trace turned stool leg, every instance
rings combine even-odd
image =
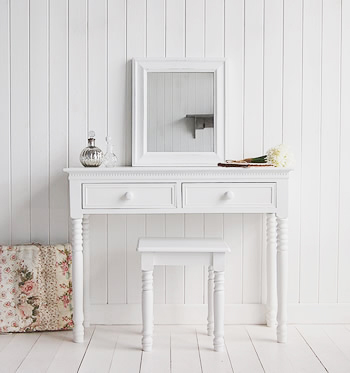
[[[214,326],[214,315],[213,311],[214,281],[214,274],[213,267],[209,265],[208,270],[208,309],[207,328],[207,332],[208,336],[213,336]]]
[[[224,271],[215,271],[214,288],[214,350],[219,352],[224,351],[224,291]]]
[[[152,351],[153,333],[153,270],[142,270],[142,308],[143,330],[142,347],[143,351]]]

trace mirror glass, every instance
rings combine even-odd
[[[215,123],[214,112],[214,73],[210,72],[148,72],[147,78],[147,152],[214,152],[214,127]]]

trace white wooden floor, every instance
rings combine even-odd
[[[290,373],[303,372],[317,373],[322,372],[350,372],[350,325],[318,325],[304,326],[289,326],[289,342],[285,345],[275,343],[275,330],[264,326],[226,326],[225,330],[226,352],[216,354],[212,349],[212,338],[205,335],[205,326],[156,326],[153,353],[142,353],[140,346],[140,326],[99,326],[88,328],[85,344],[75,344],[71,342],[71,332],[53,332],[9,335],[0,335],[0,373],[20,372],[24,373],[57,372],[85,372],[100,373],[109,372],[132,373],[140,372],[145,373],[197,373],[245,372],[249,373],[262,372]]]

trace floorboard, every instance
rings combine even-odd
[[[323,329],[322,325],[303,326],[298,326],[299,331],[310,347],[312,349],[329,373],[350,373],[350,361],[329,336]]]
[[[325,373],[325,369],[313,352],[301,336],[294,326],[288,326],[288,343],[284,344],[276,343],[276,328],[268,328],[265,326],[248,326],[247,329],[258,355],[262,365],[265,371],[271,373],[291,373],[300,372],[321,373]]]
[[[228,353],[233,369],[235,373],[263,373],[264,371],[258,356],[253,345],[249,336],[244,326],[225,326],[225,340],[226,346]]]
[[[199,349],[201,364],[203,373],[233,373],[233,372],[228,354],[226,350],[223,352],[218,353],[213,350],[213,337],[207,335],[206,327],[196,327],[197,338]]]
[[[16,372],[37,341],[41,335],[41,333],[17,333],[19,334],[14,334],[14,336],[11,340],[0,353],[1,371],[8,373]]]
[[[258,325],[242,326],[225,326],[225,342],[226,348],[223,353],[213,352],[212,337],[206,336],[206,326],[192,326],[170,325],[155,326],[153,352],[143,352],[141,348],[141,326],[111,326],[99,325],[90,327],[86,331],[84,344],[76,344],[72,342],[72,332],[21,333],[8,335],[0,335],[0,373],[38,373],[42,372],[55,373],[103,373],[107,372],[122,373],[299,373],[350,373],[350,325],[305,325],[288,327],[288,344],[276,344],[276,329]]]

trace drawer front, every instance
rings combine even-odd
[[[123,209],[134,208],[145,208],[149,209],[166,208],[175,208],[175,184],[142,184],[137,183],[133,184],[83,184],[83,208],[87,208],[91,209],[98,208],[110,209],[117,208]]]
[[[183,208],[219,207],[217,208],[238,206],[251,207],[257,207],[276,206],[276,200],[275,195],[276,183],[200,183],[182,183],[183,199]]]

